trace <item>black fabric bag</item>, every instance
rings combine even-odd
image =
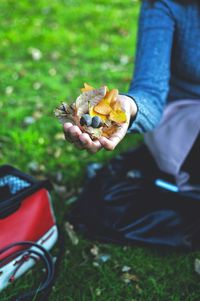
[[[161,172],[157,167],[145,144],[144,144],[113,159],[107,164],[98,170],[88,179],[84,189],[80,195],[77,202],[73,206],[68,216],[69,221],[74,225],[76,229],[88,237],[106,242],[112,242],[122,244],[131,244],[140,243],[155,246],[161,246],[185,249],[199,249],[200,245],[200,193],[195,191],[182,193],[176,191],[176,186],[174,186],[174,179],[168,175]],[[89,169],[90,174],[95,170]]]

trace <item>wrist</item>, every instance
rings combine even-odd
[[[138,107],[137,107],[136,103],[133,98],[126,95],[123,95],[123,96],[128,103],[129,103],[130,113],[130,119],[134,119],[138,111]]]

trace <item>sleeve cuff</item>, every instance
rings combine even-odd
[[[152,130],[158,122],[158,114],[155,114],[156,111],[154,103],[150,104],[148,100],[149,98],[145,93],[138,91],[134,91],[134,94],[129,92],[127,93],[121,93],[119,94],[125,95],[133,99],[133,100],[136,104],[138,109],[135,118],[131,120],[129,126],[128,133],[142,133],[147,132]]]

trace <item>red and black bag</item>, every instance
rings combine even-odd
[[[0,166],[0,291],[4,289],[8,284],[20,276],[35,264],[41,258],[46,268],[46,278],[44,282],[40,287],[39,291],[45,290],[52,281],[54,272],[54,264],[51,256],[48,251],[53,247],[57,240],[58,236],[58,232],[54,215],[49,191],[51,186],[48,180],[40,181],[8,165]],[[21,296],[18,300],[23,300],[35,294],[34,290]]]

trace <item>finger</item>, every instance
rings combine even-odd
[[[117,144],[118,143],[115,143],[109,139],[105,137],[101,137],[100,140],[101,145],[107,150],[110,151],[114,150]]]
[[[70,125],[72,126],[66,124],[64,130],[65,128],[65,136],[68,141],[72,142],[72,143],[76,141],[78,136],[82,133],[78,126],[74,125]]]
[[[88,147],[92,142],[91,138],[90,138],[89,134],[85,133],[81,133],[83,134],[80,134],[79,138],[82,143],[85,147]]]
[[[79,138],[79,137],[82,133],[82,132],[79,128],[79,127],[75,125],[76,126],[73,126],[68,128],[68,132],[69,138],[70,138],[72,143],[74,143],[74,144],[77,148],[82,149],[84,148],[84,146]]]
[[[99,140],[101,144],[105,149],[110,151],[114,150],[117,145],[124,137],[127,131],[128,127],[128,125],[126,124],[124,124],[116,131],[117,132],[110,137],[111,138],[101,137]]]
[[[92,144],[88,150],[89,153],[93,153],[93,154],[97,152],[102,149],[102,147],[101,143],[97,140],[96,140],[92,142]]]
[[[84,148],[90,152],[91,153],[95,153],[101,149],[102,147],[102,146],[98,140],[92,141],[92,140],[88,134],[86,133],[84,133],[80,135],[79,138],[84,146]]]
[[[74,124],[67,122],[69,123],[65,123],[63,126],[63,129],[65,137],[66,140],[71,143],[73,142],[71,136],[71,134],[69,132],[69,127],[70,129],[73,125]]]
[[[73,124],[69,122],[65,123],[64,123],[63,127],[64,131],[67,131],[69,127],[70,128],[72,125],[73,127]]]

